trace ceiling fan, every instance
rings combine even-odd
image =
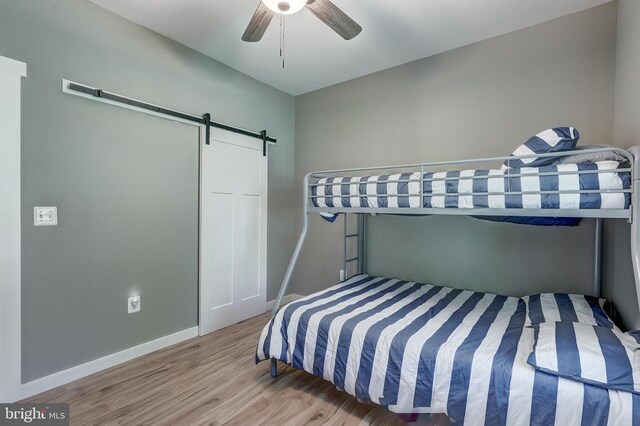
[[[257,42],[261,40],[275,13],[282,16],[294,14],[306,8],[338,34],[346,40],[350,40],[357,36],[362,31],[362,27],[329,0],[261,0],[241,39],[246,42]]]

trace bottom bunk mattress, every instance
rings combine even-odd
[[[256,362],[273,358],[333,382],[337,387],[365,402],[371,401],[397,413],[444,413],[454,421],[469,424],[555,424],[563,426],[577,424],[640,424],[640,396],[632,393],[610,390],[547,374],[533,368],[526,362],[534,347],[534,330],[531,326],[530,309],[540,309],[540,299],[507,297],[398,280],[359,275],[326,290],[293,302],[282,308],[263,330],[257,347]],[[590,314],[573,310],[575,315],[592,318]],[[594,326],[600,320],[593,316]]]

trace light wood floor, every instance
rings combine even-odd
[[[210,424],[247,425],[303,425],[310,424],[353,425],[371,424],[382,425],[404,424],[397,416],[378,406],[359,403],[351,396],[337,390],[331,383],[279,363],[279,377],[272,380],[268,361],[255,366],[255,350],[259,334],[269,317],[265,314],[200,338],[196,338],[32,397],[29,402],[70,402],[71,423],[75,425],[104,424],[148,425],[153,424],[190,425]]]

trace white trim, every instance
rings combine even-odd
[[[46,391],[132,360],[193,338],[198,337],[198,325],[191,328],[141,344],[107,356],[49,375],[21,385],[19,390],[11,401],[15,401],[28,398]],[[305,296],[297,294],[288,294],[284,299],[283,306]],[[275,299],[267,302],[266,307],[269,312],[275,304]]]
[[[18,61],[8,58],[0,56],[0,72],[10,73],[22,77],[26,77],[27,69],[26,63]]]
[[[198,336],[198,326],[184,330],[124,350],[50,375],[24,384],[21,387],[19,396],[15,400],[24,399],[101,371],[170,346]]]
[[[0,56],[0,207],[0,271],[0,402],[12,400],[18,395],[21,381],[21,196],[20,190],[21,182],[21,119],[21,80],[26,74],[26,64]]]
[[[298,294],[292,293],[287,295],[286,295],[283,300],[282,306],[283,306],[296,300],[303,298],[304,296]],[[267,302],[266,307],[266,311],[271,311],[275,305],[276,300],[275,299]]]

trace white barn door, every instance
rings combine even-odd
[[[200,336],[265,312],[266,308],[267,188],[267,157],[263,155],[262,140],[223,130],[211,128],[210,145],[206,145],[201,135],[201,161],[200,294],[199,324]]]

